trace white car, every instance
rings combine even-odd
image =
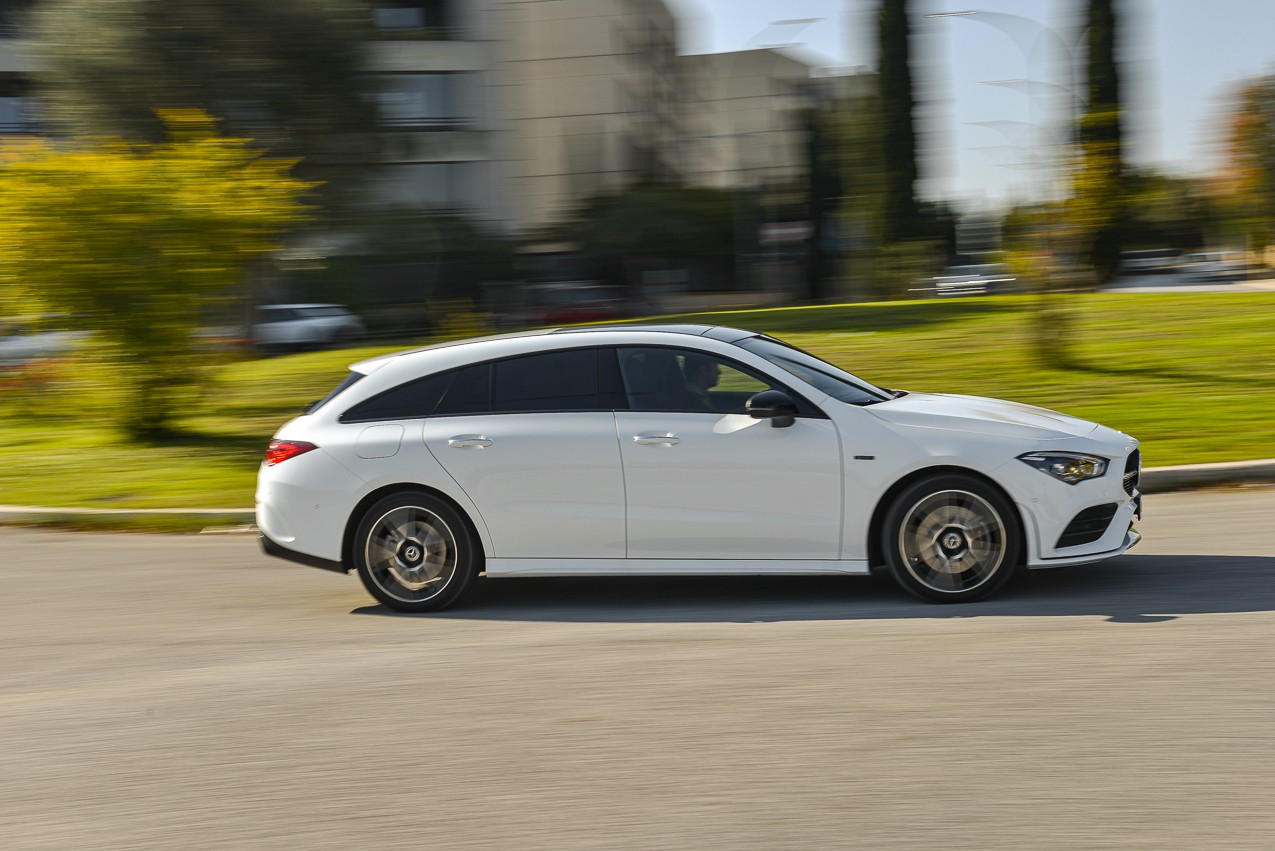
[[[349,343],[366,337],[366,329],[361,319],[344,306],[333,304],[283,304],[257,307],[257,318],[252,327],[252,336],[259,348],[269,351],[303,350]]]
[[[984,398],[884,390],[771,337],[743,330],[692,325],[546,329],[434,346],[361,361],[332,393],[277,431],[260,469],[255,504],[262,546],[271,555],[341,572],[356,571],[370,594],[389,607],[410,612],[436,611],[458,600],[484,570],[487,577],[627,575],[862,574],[883,565],[903,588],[926,600],[955,603],[979,599],[999,588],[1019,566],[1045,568],[1097,561],[1122,553],[1139,540],[1132,521],[1141,514],[1138,442],[1125,434],[1052,411]]]
[[[931,289],[938,296],[986,295],[1006,290],[1017,281],[1004,264],[977,264],[946,267],[940,275],[933,277]]]
[[[1182,270],[1186,276],[1196,280],[1229,282],[1234,281],[1241,281],[1247,276],[1247,258],[1243,252],[1206,252],[1184,255],[1182,259]]]

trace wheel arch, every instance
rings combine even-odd
[[[478,554],[480,558],[485,558],[483,537],[470,513],[456,500],[446,493],[436,488],[413,482],[399,482],[381,486],[365,495],[352,509],[347,520],[343,534],[341,550],[341,562],[347,573],[354,568],[354,536],[359,524],[367,510],[378,501],[392,494],[410,491],[424,492],[445,502],[454,509],[466,524],[471,535],[479,550]]]
[[[1020,507],[1004,487],[985,474],[973,469],[956,465],[938,465],[915,470],[901,477],[884,492],[874,508],[867,532],[868,537],[867,546],[869,565],[875,567],[885,565],[885,558],[881,543],[881,534],[886,516],[900,493],[918,481],[944,475],[962,475],[978,480],[998,492],[1014,509],[1012,518],[1022,543],[1022,556],[1025,561],[1033,544],[1029,536],[1027,524]]]

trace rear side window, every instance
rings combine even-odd
[[[612,410],[623,402],[614,350],[576,349],[522,356],[461,369],[436,412],[440,415],[460,415],[485,413],[556,412]]]
[[[437,414],[448,415],[476,414],[491,412],[491,379],[492,365],[488,363],[465,368],[458,371],[455,380],[451,385],[437,410]]]
[[[432,414],[458,374],[452,371],[429,376],[409,382],[382,393],[356,405],[340,416],[340,422],[360,422],[428,417]]]
[[[590,349],[555,352],[512,359],[494,363],[493,410],[502,412],[563,411],[597,410],[597,351]]]

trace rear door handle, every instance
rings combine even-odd
[[[680,438],[673,434],[669,433],[663,434],[640,434],[633,437],[634,442],[638,445],[675,445],[680,443]]]
[[[449,438],[448,445],[453,448],[483,448],[491,446],[494,442],[482,435],[474,435],[459,435]]]

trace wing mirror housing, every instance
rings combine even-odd
[[[768,390],[756,394],[748,399],[745,406],[746,414],[755,419],[771,419],[771,425],[776,428],[785,428],[794,425],[797,408],[795,401],[784,392],[776,390]]]

